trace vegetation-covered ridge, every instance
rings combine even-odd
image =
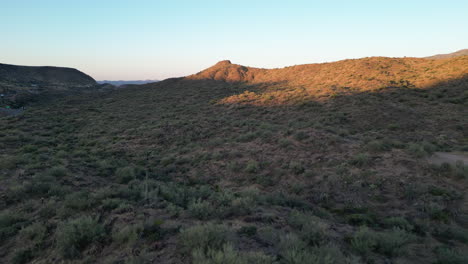
[[[326,64],[298,66],[275,70],[252,69],[224,62],[197,75],[108,92],[80,94],[37,103],[26,109],[23,115],[0,118],[0,263],[276,263],[280,264],[321,263],[468,263],[468,201],[466,196],[468,172],[466,163],[431,165],[426,159],[435,151],[468,152],[466,57],[436,61],[426,73],[420,71],[431,60],[371,58]],[[389,79],[382,79],[380,65],[388,65]],[[306,92],[295,97],[286,97],[287,92],[296,93],[303,84]],[[275,92],[277,102],[264,101],[263,95]],[[421,80],[420,74],[434,75],[437,81]],[[242,99],[253,92],[255,97]]]
[[[252,68],[234,64],[229,61],[223,61],[199,73],[186,77],[191,80],[203,80],[208,79],[231,82],[241,82],[259,85],[261,89],[255,93],[249,91],[244,94],[231,96],[222,101],[226,103],[246,103],[260,105],[269,105],[289,103],[295,103],[313,100],[319,98],[366,91],[373,91],[385,88],[425,88],[443,85],[447,83],[466,86],[468,82],[468,55],[449,59],[439,60],[434,60],[415,58],[396,58],[376,57],[346,60],[329,63],[300,65],[278,69],[266,69]]]

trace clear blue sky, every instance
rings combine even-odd
[[[292,65],[371,56],[421,56],[451,52],[468,47],[468,1],[396,0],[350,1],[238,0],[195,0],[191,1],[173,0],[160,1],[151,0],[0,0],[0,62],[25,65],[47,65],[75,67],[98,79],[161,79],[195,73],[223,59],[250,66],[272,68]]]

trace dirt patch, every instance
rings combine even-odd
[[[440,165],[444,163],[454,164],[458,162],[459,161],[463,162],[464,164],[468,164],[468,153],[464,152],[435,152],[429,159],[428,157],[428,161],[433,164]]]

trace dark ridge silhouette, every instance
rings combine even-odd
[[[47,85],[61,85],[63,84],[72,86],[81,85],[79,86],[95,85],[96,81],[91,77],[82,72],[72,68],[45,66],[23,66],[4,64],[0,64],[0,78],[1,82],[8,82],[18,84]]]

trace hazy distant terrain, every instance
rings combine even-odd
[[[0,119],[0,263],[161,263],[230,264],[405,263],[468,264],[468,165],[461,162],[438,162],[443,156],[466,157],[468,149],[468,55],[446,59],[400,58],[376,57],[288,67],[279,69],[260,69],[222,61],[193,75],[103,92],[76,94],[33,104],[21,114]]]
[[[461,56],[467,56],[468,54],[468,49],[463,49],[452,53],[444,54],[439,54],[427,57],[425,58],[430,59],[443,59],[456,57]]]
[[[137,85],[151,83],[157,82],[160,80],[117,80],[113,81],[109,80],[103,80],[101,81],[97,81],[98,83],[103,84],[107,83],[116,86],[126,85],[128,84]]]

